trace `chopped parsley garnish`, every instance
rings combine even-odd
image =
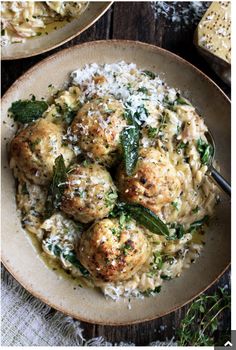
[[[172,278],[170,276],[162,274],[160,277],[161,277],[161,279],[165,280],[169,280]]]
[[[153,72],[148,70],[144,70],[142,73],[147,76],[152,80],[155,79],[156,76],[154,72],[153,74]]]
[[[196,212],[197,214],[200,209],[198,205],[197,207],[192,210],[192,211],[195,215]]]
[[[145,296],[149,296],[153,295],[152,296],[156,294],[159,294],[161,290],[161,286],[157,286],[156,288],[152,290],[153,289],[149,289],[141,293]]]
[[[171,205],[176,209],[174,210],[179,210],[179,203],[177,202],[171,202]]]
[[[35,151],[35,147],[42,141],[40,140],[42,139],[38,138],[34,141],[29,141],[29,146],[31,151],[34,152]]]
[[[125,111],[124,115],[130,125],[137,125],[139,126],[145,122],[145,121],[149,115],[149,113],[146,108],[143,104],[137,107],[137,108],[134,113],[132,108],[131,110],[131,103],[129,102],[128,101],[125,105]]]
[[[187,105],[192,106],[190,102],[184,98],[182,97],[178,94],[176,95],[179,96],[175,101],[174,103],[177,105]]]
[[[208,165],[210,162],[213,155],[213,149],[212,145],[205,142],[200,138],[197,142],[197,149],[200,155],[201,163],[205,165]]]
[[[136,91],[138,92],[145,93],[143,94],[148,94],[148,89],[145,87],[141,87]]]
[[[28,189],[27,188],[27,184],[25,183],[24,182],[21,188],[21,193],[24,195],[28,195],[29,193]]]
[[[120,229],[116,228],[112,228],[111,230],[112,234],[116,236],[120,236]]]
[[[118,196],[116,192],[114,191],[112,190],[114,189],[110,189],[105,196],[105,204],[108,208],[109,207],[113,206]]]
[[[188,142],[186,143],[182,142],[184,141],[179,141],[181,142],[177,143],[176,150],[179,151],[182,149],[184,149],[188,146]]]
[[[134,249],[134,242],[131,240],[127,240],[123,245],[121,248],[122,251],[125,256],[127,256],[129,251]]]
[[[86,167],[90,166],[91,164],[90,160],[86,159],[82,162],[82,164],[85,168]]]
[[[160,252],[154,252],[153,255],[153,262],[151,263],[152,269],[153,270],[155,270],[156,271],[161,269],[163,265],[163,261],[162,256]]]
[[[67,104],[64,104],[63,109],[60,105],[56,105],[57,112],[62,115],[62,119],[66,122],[67,125],[70,125],[75,117],[77,112],[69,107]]]
[[[158,134],[158,130],[159,132],[158,128],[152,127],[149,126],[148,129],[148,137],[151,138],[155,138]]]

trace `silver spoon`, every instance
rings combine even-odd
[[[208,173],[214,181],[218,184],[221,189],[231,197],[231,186],[218,171],[214,168],[213,163],[215,156],[215,150],[216,148],[214,139],[210,131],[208,130],[207,134],[206,132],[206,137],[208,141],[208,142],[212,147],[213,150],[212,155],[210,161],[208,165]]]

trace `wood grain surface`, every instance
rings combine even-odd
[[[167,49],[179,55],[192,63],[200,69],[216,82],[224,91],[230,97],[230,88],[221,81],[209,67],[202,57],[198,54],[192,42],[194,30],[197,24],[190,22],[189,25],[178,25],[169,18],[163,15],[155,16],[151,2],[115,2],[105,15],[94,25],[78,37],[60,47],[41,55],[35,57],[18,60],[2,62],[2,94],[9,88],[14,81],[28,69],[44,58],[64,48],[88,41],[110,39],[124,39],[137,40],[156,45]],[[189,306],[188,305],[166,316],[153,321],[130,326],[114,327],[92,325],[83,323],[84,331],[84,337],[87,339],[94,337],[102,336],[108,341],[113,343],[126,342],[131,342],[137,345],[147,345],[152,341],[170,339],[175,336],[181,320],[184,316]],[[206,293],[212,293],[220,286],[230,285],[230,272],[228,271]],[[222,329],[230,326],[230,316],[227,312],[222,319],[221,325]],[[183,8],[189,4],[182,3]]]

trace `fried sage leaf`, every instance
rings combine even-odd
[[[51,184],[49,188],[48,196],[46,204],[46,216],[50,216],[54,210],[54,209],[58,209],[60,208],[61,200],[64,190],[66,186],[67,176],[67,170],[65,165],[63,156],[61,155],[55,159],[55,161],[53,169],[53,178]]]
[[[67,253],[63,253],[63,257],[73,265],[78,268],[85,277],[89,275],[89,273],[87,269],[82,265],[78,259],[77,260],[76,253],[73,251],[71,251]]]
[[[11,113],[14,120],[21,123],[26,124],[24,123],[29,123],[41,117],[48,107],[48,105],[45,101],[29,100],[18,100],[20,101],[13,102],[10,108],[9,107],[9,112]]]
[[[206,214],[203,218],[194,222],[190,225],[190,232],[194,231],[196,229],[201,227],[209,221],[209,216],[207,215]]]
[[[121,142],[124,162],[126,174],[129,176],[132,175],[136,165],[138,159],[139,143],[139,128],[135,125],[130,125],[125,128],[122,132],[121,137]]]
[[[63,258],[69,262],[74,266],[80,270],[83,275],[85,277],[89,275],[89,273],[87,269],[83,266],[77,258],[76,255],[75,251],[69,251],[65,253],[61,247],[59,245],[56,244],[48,246],[48,249],[51,250],[54,255],[58,257],[62,256]]]
[[[126,204],[125,207],[129,214],[140,224],[144,226],[152,232],[157,234],[161,234],[168,237],[170,235],[169,230],[166,224],[154,213],[149,209],[142,206],[143,205],[135,204]]]
[[[117,216],[121,215],[122,211],[129,215],[134,219],[140,224],[142,225],[152,232],[160,235],[164,235],[165,237],[169,237],[170,233],[168,228],[166,224],[154,213],[149,209],[139,204],[119,203],[115,206],[117,207],[112,211],[111,216]]]
[[[153,74],[153,72],[148,70],[144,70],[142,73],[147,76],[152,80],[155,79],[156,76],[154,72]]]
[[[192,106],[190,102],[184,98],[180,96],[175,100],[175,104],[178,105],[185,105]]]

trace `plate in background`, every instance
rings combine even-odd
[[[56,87],[60,87],[68,80],[70,72],[89,63],[109,63],[123,60],[136,63],[139,68],[150,70],[160,74],[170,86],[180,89],[193,104],[204,118],[214,136],[216,143],[216,157],[220,164],[222,175],[229,180],[230,176],[230,139],[231,135],[230,120],[230,101],[220,89],[205,75],[186,61],[175,55],[165,50],[152,45],[130,41],[113,41],[91,42],[76,46],[62,51],[42,61],[32,68],[16,81],[6,93],[2,100],[2,218],[2,261],[11,274],[32,294],[53,307],[75,318],[88,322],[110,325],[121,325],[141,322],[162,316],[173,311],[187,303],[210,286],[228,268],[230,261],[230,200],[222,193],[221,201],[216,208],[216,217],[212,222],[206,234],[206,244],[199,259],[180,277],[164,283],[161,293],[156,296],[142,299],[132,299],[132,309],[128,310],[128,301],[123,299],[117,302],[106,300],[102,294],[96,289],[79,288],[73,289],[76,284],[72,279],[63,278],[54,271],[47,267],[28,235],[22,228],[16,210],[14,180],[8,165],[6,147],[6,143],[14,134],[13,122],[7,116],[7,111],[13,101],[28,98],[32,92],[38,98],[47,97],[48,85],[52,84]]]
[[[73,19],[62,27],[52,31],[48,35],[42,34],[44,35],[33,37],[35,38],[26,39],[24,43],[15,43],[1,48],[1,60],[10,60],[24,58],[34,56],[46,52],[55,48],[63,44],[77,36],[87,29],[97,21],[109,8],[112,4],[112,2],[93,2],[89,2],[88,6],[78,19]]]

